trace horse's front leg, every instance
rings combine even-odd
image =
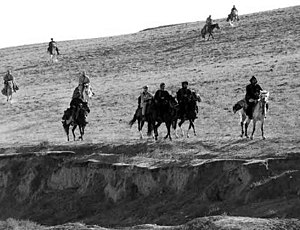
[[[80,135],[79,139],[83,140],[84,131],[83,126],[82,128],[80,124],[79,126]]]
[[[187,132],[187,138],[189,138],[189,132],[191,128],[191,121],[189,119],[189,126]]]
[[[175,137],[178,138],[179,137],[177,131],[177,119],[173,121],[172,125],[174,132]]]
[[[142,120],[140,121],[138,121],[138,130],[140,134],[140,139],[143,139],[143,135],[142,130],[144,123],[144,121]]]
[[[170,140],[172,140],[170,132],[171,127],[171,123],[170,122],[166,122],[167,131],[167,135],[165,136],[165,140],[168,136]]]
[[[77,126],[78,125],[74,125],[72,129],[72,132],[74,140],[75,142],[75,130]]]
[[[181,119],[179,123],[178,124],[179,129],[180,128],[182,138],[184,135],[184,130],[182,128],[182,124],[184,123],[184,119]]]
[[[194,136],[197,136],[195,128],[195,126],[192,120],[190,121],[190,125],[193,129]]]
[[[264,122],[262,119],[261,123],[261,127],[262,139],[265,140],[264,131]]]
[[[155,140],[158,140],[158,128],[161,124],[163,122],[157,122],[157,124],[154,123],[153,128],[154,126],[154,134]]]
[[[69,126],[71,126],[65,123],[63,123],[63,126],[67,136],[67,141],[69,141]],[[65,122],[65,121],[64,120],[64,122]]]
[[[244,133],[244,122],[242,121],[240,122],[241,128],[241,133],[240,137],[243,137]]]
[[[253,120],[253,128],[250,138],[252,141],[255,130],[256,126],[256,122],[257,121]]]

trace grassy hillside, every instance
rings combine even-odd
[[[161,151],[173,153],[184,153],[188,156],[207,157],[257,157],[269,155],[278,155],[299,152],[300,111],[299,107],[300,39],[300,6],[242,16],[238,26],[232,27],[222,19],[217,21],[222,29],[215,32],[215,41],[205,41],[200,36],[200,30],[205,22],[188,23],[151,29],[128,35],[95,39],[58,42],[61,53],[58,63],[52,64],[46,52],[47,43],[34,45],[0,49],[0,71],[3,75],[7,68],[11,68],[20,87],[11,104],[6,103],[5,97],[1,97],[0,108],[0,144],[3,152],[18,151],[19,146],[47,146],[47,148],[79,148],[83,146],[94,146],[93,150],[107,145],[124,147],[123,153],[138,154],[150,149],[155,153],[149,156],[156,157]],[[140,141],[136,126],[130,129],[128,123],[137,107],[137,98],[143,85],[150,85],[150,92],[155,92],[164,81],[168,90],[174,93],[179,89],[183,80],[189,81],[191,87],[200,93],[203,101],[199,104],[200,112],[196,121],[197,137],[176,139],[172,142],[168,141],[161,141],[156,145],[152,139]],[[244,97],[246,87],[252,74],[257,77],[262,87],[270,92],[270,110],[265,126],[266,140],[261,140],[259,127],[256,132],[253,141],[240,138],[239,116],[232,113],[232,106],[238,100]],[[84,69],[90,74],[93,87],[96,94],[92,102],[84,142],[66,142],[66,137],[61,124],[62,113],[69,105],[73,91],[77,84],[79,72]],[[160,129],[160,138],[165,134],[164,124]],[[123,151],[115,149],[111,151]]]

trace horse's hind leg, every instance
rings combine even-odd
[[[249,130],[247,130],[250,122],[252,121],[248,118],[246,122],[245,123],[245,137],[249,138],[248,137],[248,133],[246,132]]]

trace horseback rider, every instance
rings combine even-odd
[[[170,97],[170,94],[165,89],[165,83],[161,83],[160,85],[160,89],[156,91],[154,98],[154,101],[158,109],[158,117],[160,117],[161,119],[162,114],[167,110]]]
[[[235,6],[234,4],[231,10],[231,15],[234,16],[238,13],[238,11]]]
[[[147,85],[143,87],[143,91],[140,95],[138,99],[139,107],[140,108],[142,109],[142,117],[145,121],[146,110],[148,105],[153,98],[152,94],[148,92],[148,87]]]
[[[6,95],[7,93],[7,89],[9,80],[10,81],[12,81],[13,85],[13,89],[15,93],[17,89],[18,91],[18,87],[16,83],[15,82],[14,76],[11,74],[11,70],[7,70],[7,73],[5,74],[3,78],[4,82],[4,87],[3,91],[4,91]]]
[[[90,80],[89,76],[86,75],[86,71],[84,70],[83,70],[79,77],[79,83],[78,88],[80,96],[80,98],[84,99],[83,98],[83,93],[84,87],[86,84],[90,84]]]
[[[52,57],[53,53],[53,49],[55,49],[57,53],[57,55],[59,55],[59,51],[56,43],[53,39],[52,37],[51,40],[48,45],[48,51]]]
[[[206,20],[205,28],[206,26],[206,30],[207,32],[210,27],[211,27],[212,23],[211,15],[209,15],[209,16]]]
[[[245,99],[247,104],[246,113],[246,115],[250,118],[248,119],[253,119],[253,110],[256,103],[259,98],[260,92],[262,89],[260,85],[258,84],[257,83],[257,79],[254,77],[256,76],[252,76],[250,80],[250,84],[246,86],[246,92]]]
[[[179,107],[179,112],[180,118],[183,118],[187,111],[187,104],[190,99],[191,99],[192,93],[190,89],[188,89],[188,83],[187,81],[183,81],[182,84],[182,88],[178,90],[177,94],[176,95],[178,101]]]

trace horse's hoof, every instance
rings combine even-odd
[[[262,139],[265,140],[266,139],[263,135]]]
[[[250,140],[253,140],[253,136],[252,137],[251,135]]]

